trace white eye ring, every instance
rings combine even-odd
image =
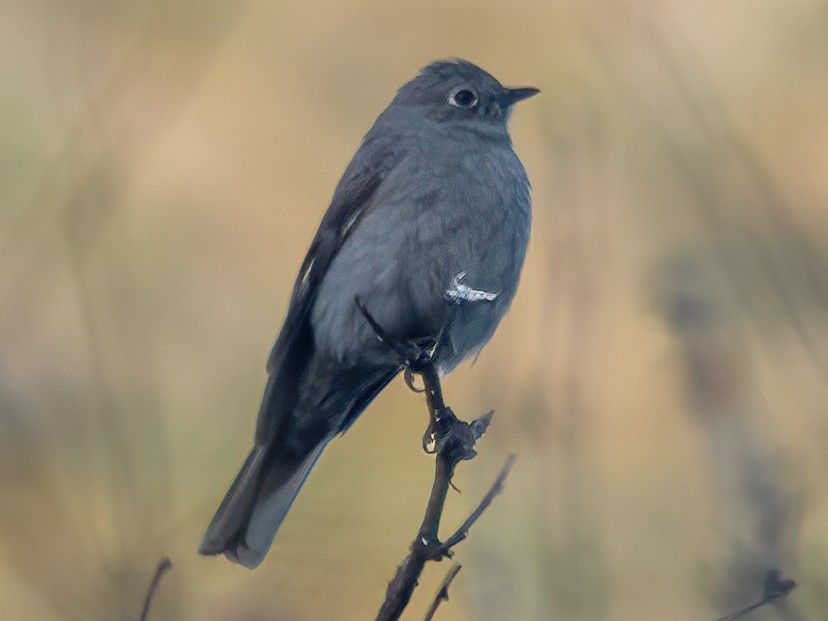
[[[465,87],[461,87],[453,90],[448,99],[449,104],[462,109],[468,109],[474,107],[478,102],[478,98],[474,91]]]

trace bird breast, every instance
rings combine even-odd
[[[396,356],[381,344],[356,305],[357,298],[386,331],[403,339],[435,336],[444,328],[452,342],[449,367],[487,342],[513,297],[529,234],[529,187],[523,167],[508,145],[463,154],[461,144],[448,144],[428,158],[425,153],[412,153],[389,172],[331,263],[323,279],[311,316],[316,346],[348,365],[396,363]]]

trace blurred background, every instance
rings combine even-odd
[[[315,469],[261,567],[252,573],[228,562],[195,554],[201,534],[248,449],[264,377],[264,363],[283,316],[295,273],[342,170],[368,127],[402,83],[433,58],[461,56],[480,64],[506,84],[539,86],[543,94],[518,107],[512,119],[513,140],[534,184],[534,225],[522,283],[512,310],[479,360],[456,371],[444,384],[447,400],[465,418],[497,410],[476,461],[461,465],[443,524],[448,533],[477,502],[510,452],[520,456],[502,493],[456,552],[463,566],[438,620],[712,620],[759,599],[766,570],[776,568],[800,585],[785,601],[755,613],[752,619],[818,619],[828,611],[828,99],[828,7],[819,0],[702,2],[430,0],[419,2],[4,0],[0,13],[0,619],[85,620],[136,619],[157,558],[172,557],[150,615],[153,620],[352,620],[373,618],[391,575],[419,524],[432,477],[432,460],[419,447],[427,416],[421,399],[397,381],[382,394],[344,438],[332,444]],[[449,565],[429,565],[406,618],[420,619]]]

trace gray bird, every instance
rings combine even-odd
[[[404,85],[371,127],[339,182],[295,282],[285,320],[267,363],[268,378],[258,416],[255,444],[208,527],[199,550],[201,554],[222,554],[251,569],[262,561],[279,526],[309,472],[330,439],[346,430],[377,394],[403,369],[400,356],[379,339],[359,305],[386,333],[401,341],[424,342],[437,339],[432,359],[444,374],[466,357],[476,355],[492,335],[515,293],[530,231],[530,186],[524,168],[513,150],[506,124],[513,104],[540,92],[534,88],[507,88],[474,64],[460,59],[432,62]]]

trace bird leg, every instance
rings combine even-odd
[[[482,436],[488,426],[493,412],[490,411],[469,423],[460,420],[456,417],[451,408],[445,405],[438,372],[434,366],[430,366],[419,372],[424,381],[426,399],[430,416],[430,423],[423,437],[423,448],[428,453],[438,453],[446,456],[452,463],[473,458],[476,454],[474,447],[476,440]]]
[[[442,337],[419,339],[414,340],[397,338],[389,334],[373,317],[357,296],[354,302],[379,339],[384,344],[401,358],[406,383],[414,392],[425,392],[430,417],[430,421],[422,440],[424,451],[431,454],[439,451],[444,442],[452,435],[452,431],[469,425],[457,419],[451,410],[444,404],[438,371],[433,362],[435,350]],[[459,443],[468,447],[471,454],[458,455],[458,459],[467,459],[475,455],[471,446],[475,443],[470,437]],[[423,378],[424,389],[417,389],[414,385],[414,373],[419,375]]]
[[[435,475],[422,523],[405,559],[399,566],[388,587],[376,621],[396,621],[408,603],[426,562],[452,556],[452,547],[466,538],[469,529],[489,505],[500,489],[514,459],[511,455],[489,492],[474,511],[453,534],[442,542],[439,537],[439,527],[446,498],[456,466],[460,461],[471,459],[476,455],[474,445],[487,429],[492,415],[490,411],[469,423],[459,420],[444,401],[438,369],[434,361],[434,353],[443,337],[442,332],[436,339],[422,340],[403,340],[394,338],[374,319],[357,298],[357,306],[381,342],[399,355],[406,382],[412,390],[425,393],[429,416],[429,424],[422,439],[424,452],[435,455]],[[424,388],[418,391],[413,385],[413,374],[421,375]]]
[[[401,359],[401,364],[413,372],[418,372],[425,367],[430,366],[437,346],[441,339],[442,333],[436,337],[429,337],[414,339],[400,339],[389,334],[373,317],[357,296],[355,302],[360,312],[372,328],[379,340],[397,354]]]
[[[404,380],[409,389],[413,392],[417,393],[421,393],[425,392],[425,387],[421,388],[416,385],[414,379],[414,374],[410,368],[406,367],[404,370]]]

